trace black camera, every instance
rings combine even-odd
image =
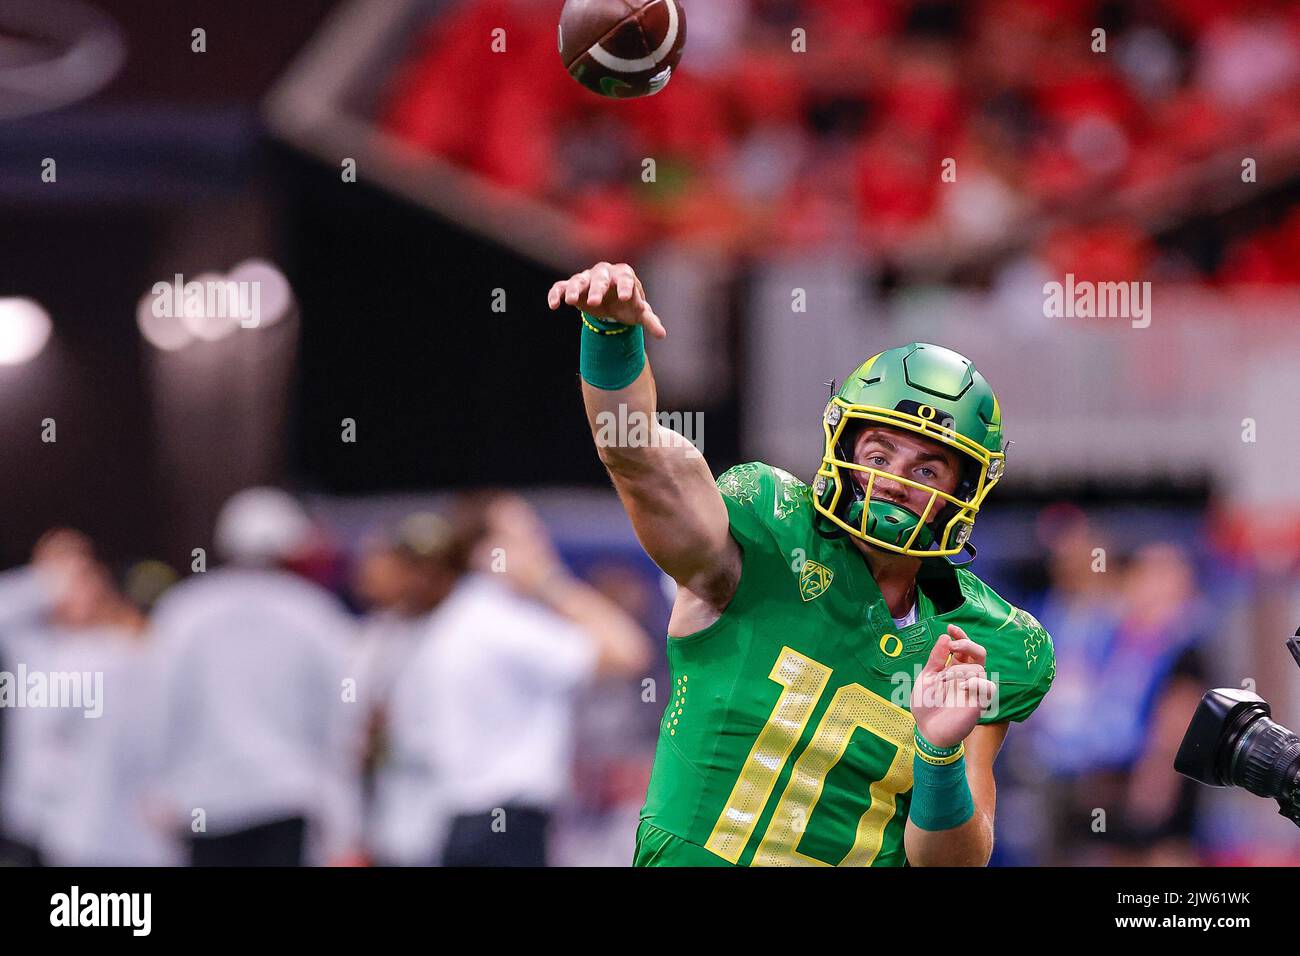
[[[1212,787],[1241,787],[1255,794],[1276,799],[1280,806],[1280,813],[1300,826],[1300,737],[1287,728],[1270,720],[1270,706],[1258,694],[1235,688],[1218,688],[1205,693],[1188,727],[1174,763],[1177,772]],[[1287,642],[1288,648],[1300,666],[1300,629]]]

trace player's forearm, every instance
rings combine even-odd
[[[584,367],[582,386],[585,406],[597,451],[611,478],[642,546],[659,567],[679,584],[688,586],[702,570],[714,566],[727,545],[727,515],[708,466],[699,451],[688,441],[657,422],[655,382],[647,360],[633,382],[621,389],[605,389],[591,382]]]
[[[647,359],[640,372],[628,386],[618,389],[600,388],[583,379],[582,390],[589,425],[597,452],[602,462],[615,476],[643,474],[653,468],[651,452],[654,446],[648,439],[657,423],[657,398],[654,379]],[[643,435],[647,440],[638,440]]]
[[[965,739],[956,745],[936,745],[924,736],[918,726],[915,736],[912,794],[904,836],[908,860],[914,866],[985,866],[991,856],[993,841],[993,813],[995,805],[995,785],[991,770],[992,737],[1000,738],[1004,729],[978,730],[968,735],[969,749]]]
[[[991,856],[993,844],[993,828],[991,819],[978,810],[964,823],[948,830],[926,831],[908,819],[904,837],[907,860],[913,866],[986,866]]]

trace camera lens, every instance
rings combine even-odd
[[[1227,780],[1258,795],[1293,802],[1300,796],[1300,737],[1283,726],[1276,723],[1253,707],[1246,714],[1247,720],[1236,733],[1225,735],[1223,739],[1228,760]]]

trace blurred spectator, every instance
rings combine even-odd
[[[346,657],[353,625],[339,603],[321,588],[281,569],[294,564],[313,545],[314,525],[296,501],[285,492],[265,488],[246,490],[229,499],[218,517],[215,540],[229,566],[199,574],[171,589],[157,604],[153,622],[159,643],[164,740],[161,798],[174,826],[185,828],[193,865],[298,865],[307,860],[336,862],[354,859],[359,846],[359,799],[353,757],[361,708],[348,694]]]
[[[51,782],[43,815],[40,846],[43,860],[52,865],[99,866],[160,866],[180,863],[180,847],[173,835],[158,827],[149,814],[148,789],[158,777],[160,730],[146,619],[116,588],[106,567],[97,562],[86,562],[54,616],[60,631],[52,648],[51,663],[55,673],[94,682],[96,698],[91,708],[58,708],[51,731],[50,750],[42,755]]]
[[[367,716],[362,758],[367,791],[365,847],[371,861],[385,865],[411,865],[429,862],[434,842],[431,830],[439,816],[433,803],[437,793],[431,757],[421,745],[430,728],[393,726],[390,714],[393,687],[410,665],[413,656],[428,632],[430,615],[451,592],[464,568],[465,548],[446,519],[436,513],[425,512],[408,515],[383,535],[366,542],[355,568],[353,587],[358,598],[370,611],[362,627],[354,657],[358,699]]]
[[[1123,573],[1116,554],[1105,537],[1076,510],[1048,510],[1040,521],[1048,552],[1050,587],[1040,607],[1039,619],[1052,635],[1057,657],[1057,676],[1052,689],[1052,705],[1041,705],[1031,732],[1044,743],[1039,757],[1048,767],[1061,772],[1073,772],[1087,756],[1084,752],[1060,743],[1087,728],[1081,715],[1090,712],[1095,691],[1091,681],[1095,662],[1103,658],[1104,646],[1118,625],[1118,581]]]
[[[552,846],[551,865],[626,866],[635,852],[635,835],[648,784],[662,709],[656,691],[667,679],[666,647],[659,641],[648,668],[628,679],[601,681],[582,696],[575,719],[574,801],[561,816]],[[665,633],[669,608],[657,585],[665,575],[642,555],[638,561],[605,554],[584,573],[585,580],[654,635]]]
[[[39,865],[44,813],[52,782],[50,769],[57,756],[53,731],[58,716],[53,708],[17,706],[16,696],[27,691],[19,684],[18,674],[50,672],[58,626],[56,609],[75,597],[75,585],[83,570],[92,560],[92,544],[84,535],[70,529],[54,529],[42,536],[34,548],[31,564],[0,575],[0,661],[7,676],[8,688],[0,712],[0,864]]]
[[[470,557],[470,570],[432,616],[427,636],[393,691],[394,748],[429,754],[438,778],[437,805],[447,817],[434,831],[442,845],[436,856],[445,866],[545,865],[548,827],[556,804],[565,796],[569,782],[575,693],[595,677],[641,675],[648,663],[647,635],[627,614],[569,574],[553,549],[543,524],[521,498],[484,493],[462,497],[453,512],[453,524],[479,540]]]
[[[380,708],[421,633],[424,619],[453,589],[464,563],[450,522],[434,512],[420,512],[405,517],[392,528],[364,543],[354,571],[353,588],[358,599],[370,612],[360,632],[358,643],[358,690],[364,704]]]
[[[1058,680],[1077,690],[1057,697],[1036,737],[1040,758],[1061,775],[1063,793],[1058,801],[1062,862],[1120,865],[1190,865],[1197,862],[1191,839],[1199,786],[1170,771],[1183,732],[1205,687],[1198,646],[1214,623],[1197,589],[1190,559],[1178,545],[1156,543],[1142,546],[1122,574],[1118,619],[1108,628],[1094,617],[1095,630],[1057,630]],[[1063,592],[1072,588],[1066,577]]]

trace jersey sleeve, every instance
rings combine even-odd
[[[811,509],[810,491],[806,484],[785,470],[760,462],[750,462],[734,466],[722,474],[716,481],[727,508],[732,536],[744,547],[754,544],[786,550],[793,546],[805,544],[808,531],[807,511]]]
[[[769,545],[773,538],[770,516],[774,516],[777,487],[777,480],[770,465],[760,462],[749,462],[734,466],[723,473],[716,483],[727,509],[731,534],[745,551]]]
[[[1012,632],[1001,639],[1006,652],[998,659],[998,711],[988,722],[1023,721],[1031,715],[1048,691],[1055,677],[1056,666],[1053,642],[1049,634],[1032,614],[1020,609],[1013,609],[1012,626],[1005,629]]]

